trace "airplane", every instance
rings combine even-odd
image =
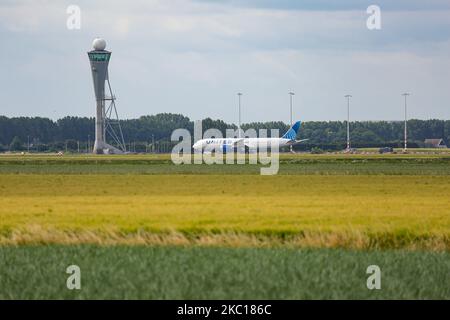
[[[250,149],[256,150],[259,145],[265,145],[269,149],[272,142],[278,141],[279,147],[292,146],[310,139],[295,140],[300,126],[300,121],[298,121],[280,138],[217,138],[203,139],[199,140],[192,146],[195,151],[204,151],[221,150],[225,152],[233,151],[242,141],[244,146]]]

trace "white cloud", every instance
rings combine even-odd
[[[367,17],[365,10],[291,10],[287,7],[230,6],[225,3],[195,2],[186,0],[164,1],[73,1],[82,9],[82,30],[67,31],[65,9],[70,3],[39,0],[0,3],[0,38],[5,47],[0,53],[0,69],[7,71],[0,74],[0,85],[9,89],[0,92],[0,98],[5,104],[3,111],[6,115],[35,114],[55,117],[68,114],[93,115],[93,98],[86,52],[95,36],[104,36],[113,55],[111,62],[111,80],[119,98],[118,104],[122,115],[130,117],[159,112],[180,112],[197,119],[207,116],[235,121],[235,92],[244,90],[244,120],[288,120],[287,91],[296,90],[296,111],[305,119],[342,119],[343,94],[352,91],[355,105],[354,116],[361,119],[395,119],[401,116],[397,111],[398,94],[403,90],[414,91],[412,109],[418,117],[436,116],[449,118],[448,102],[450,98],[448,87],[450,80],[450,11],[390,11],[383,13],[383,30],[367,31],[365,22]],[[23,86],[31,89],[33,94],[23,95]],[[55,106],[62,101],[65,105],[53,113]]]

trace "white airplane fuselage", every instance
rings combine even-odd
[[[232,151],[235,147],[244,146],[253,149],[263,146],[269,149],[274,146],[278,143],[279,147],[283,147],[288,146],[292,144],[292,140],[283,138],[212,138],[210,139],[203,139],[198,141],[193,145],[193,149],[199,151],[207,150],[211,151],[213,150]]]
[[[274,148],[280,148],[297,144],[309,139],[295,140],[300,127],[300,121],[298,121],[280,138],[218,138],[202,139],[198,141],[192,146],[195,151],[207,151],[205,152],[219,151],[226,152],[235,150],[235,148],[243,148],[244,146],[252,150],[256,150],[262,148],[264,148],[268,150]]]

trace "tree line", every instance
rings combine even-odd
[[[75,150],[86,151],[92,146],[95,136],[94,130],[95,118],[68,116],[54,121],[48,118],[36,117],[10,117],[0,116],[0,151],[17,151],[31,149],[30,151],[44,151]],[[160,114],[144,116],[136,119],[121,120],[121,125],[128,148],[138,152],[153,150],[155,145],[171,147],[170,137],[173,131],[179,128],[186,128],[193,136],[194,122],[187,117],[180,114],[160,113]],[[399,147],[403,144],[404,128],[404,121],[355,121],[350,123],[352,147],[379,147],[384,146]],[[309,121],[302,123],[298,136],[301,139],[310,139],[305,143],[297,147],[301,149],[308,149],[314,147],[339,150],[345,147],[346,141],[346,121]],[[408,142],[411,147],[423,146],[424,140],[430,138],[443,138],[447,144],[450,140],[450,120],[414,120],[408,120]],[[254,122],[241,125],[243,130],[251,128],[256,130],[267,129],[270,136],[270,129],[278,129],[281,136],[289,128],[288,124],[281,122]],[[215,128],[220,130],[225,137],[226,129],[237,129],[236,125],[227,123],[221,120],[207,118],[201,121],[203,132],[210,128]],[[170,151],[163,148],[159,151]]]

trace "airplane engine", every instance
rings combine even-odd
[[[233,145],[227,144],[223,144],[222,147],[222,152],[224,153],[233,152],[234,150],[234,149]]]

